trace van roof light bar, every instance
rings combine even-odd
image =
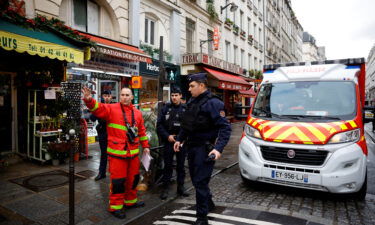
[[[356,65],[365,63],[365,58],[346,58],[348,59],[344,59],[328,60],[322,61],[302,62],[290,63],[278,64],[274,64],[264,65],[263,67],[265,71],[270,70],[275,70],[280,67],[302,66],[309,65],[314,65],[333,64],[339,64],[352,65]]]

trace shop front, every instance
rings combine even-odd
[[[86,37],[96,44],[95,48],[91,48],[91,56],[90,60],[85,61],[83,65],[78,65],[71,63],[68,66],[68,79],[81,82],[90,87],[94,92],[94,98],[98,101],[102,101],[101,95],[104,90],[111,91],[113,102],[118,102],[121,88],[126,87],[131,87],[132,83],[132,77],[139,77],[139,62],[150,62],[151,60],[144,52],[136,47],[102,37],[91,34],[80,32],[80,34]],[[95,141],[96,131],[94,128],[95,124],[88,120],[89,113],[85,113],[88,125],[88,129],[89,143]],[[134,90],[135,100],[134,98],[134,103],[138,103],[138,90]]]
[[[227,113],[227,118],[232,119],[235,113],[235,105],[243,102],[243,97],[240,93],[240,91],[248,91],[251,87],[250,83],[245,80],[242,76],[239,76],[239,74],[243,74],[240,66],[232,64],[222,60],[206,54],[200,53],[194,53],[192,54],[186,54],[182,56],[182,73],[181,80],[183,85],[183,89],[188,96],[187,89],[188,85],[186,81],[186,75],[193,73],[202,72],[206,72],[208,75],[208,84],[210,91],[219,96],[224,102]]]
[[[160,64],[158,60],[154,60],[150,63],[140,62],[140,74],[142,77],[142,87],[139,91],[139,98],[140,106],[141,110],[146,111],[150,111],[154,107],[158,100],[158,81],[160,68],[159,64]],[[180,66],[166,62],[163,62],[165,68],[167,73],[168,79],[173,80],[179,87],[180,75]],[[163,101],[169,101],[170,97],[170,86],[163,86]]]
[[[61,133],[57,120],[61,114],[58,110],[58,100],[61,96],[58,91],[61,82],[65,80],[65,74],[67,61],[82,65],[85,55],[85,49],[89,46],[88,42],[83,42],[78,35],[73,37],[65,34],[63,29],[58,31],[59,27],[50,28],[41,24],[46,18],[38,16],[29,26],[26,22],[27,19],[17,15],[18,20],[14,20],[11,14],[1,14],[0,21],[0,114],[0,135],[1,139],[0,154],[13,153],[18,153],[37,160],[44,161],[46,151],[43,144],[49,140],[56,139]]]

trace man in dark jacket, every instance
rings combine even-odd
[[[188,194],[185,190],[184,185],[185,173],[184,164],[186,155],[185,151],[182,151],[175,153],[173,149],[173,146],[175,142],[176,135],[180,132],[181,120],[185,111],[186,105],[181,103],[182,94],[180,88],[176,87],[171,90],[171,102],[166,104],[162,109],[157,121],[157,130],[158,134],[161,138],[165,147],[164,148],[163,156],[164,160],[164,167],[162,180],[163,184],[163,190],[160,196],[161,199],[164,200],[168,197],[169,188],[172,175],[173,171],[173,158],[175,154],[176,156],[177,166],[176,170],[177,174],[177,191],[178,195],[184,196],[188,196]]]
[[[95,178],[95,182],[106,177],[107,159],[107,134],[106,125],[107,125],[105,120],[97,118],[97,117],[91,114],[90,116],[90,120],[94,121],[98,120],[98,124],[96,128],[98,135],[99,142],[101,153],[99,169],[99,173],[98,174]],[[102,98],[101,102],[106,104],[110,104],[112,100],[111,90],[104,90],[102,93]]]

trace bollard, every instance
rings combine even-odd
[[[74,149],[75,147],[74,143],[75,135],[75,131],[74,129],[70,129],[69,132],[69,136],[67,136],[67,137],[71,144],[72,143],[69,154],[69,225],[74,225],[74,200],[74,157]]]

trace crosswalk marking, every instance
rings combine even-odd
[[[225,215],[213,213],[209,213],[208,216],[221,219],[231,220],[233,221],[245,223],[257,225],[279,225],[281,224],[269,222],[256,220],[239,217]],[[180,213],[191,214],[195,215],[196,213],[195,211],[191,210],[176,210],[171,213],[175,214]]]
[[[186,223],[182,223],[173,221],[156,221],[152,224],[159,225],[190,225]]]
[[[196,219],[195,217],[181,216],[178,215],[174,216],[166,216],[163,218],[168,219],[178,219],[191,221],[195,221]],[[209,224],[216,225],[232,225],[234,224],[228,223],[215,221],[209,220]]]

